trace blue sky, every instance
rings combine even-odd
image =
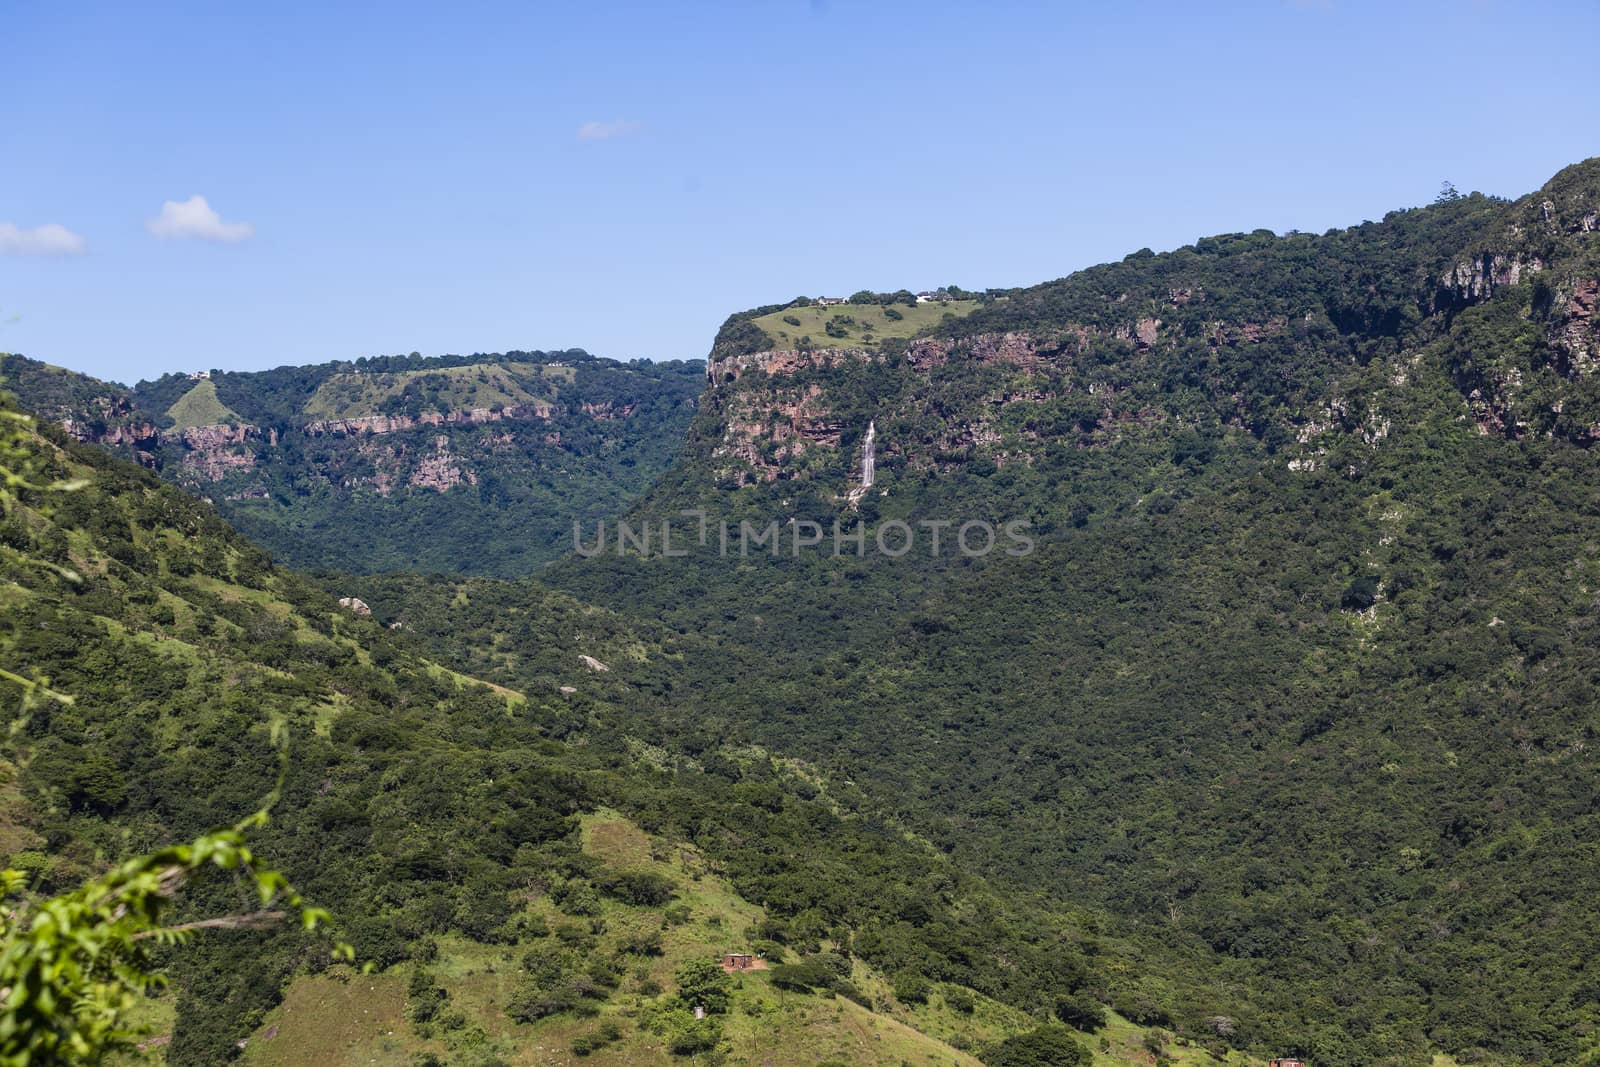
[[[580,347],[615,358],[701,358],[728,312],[796,296],[955,283],[974,288],[1036,283],[1144,246],[1165,250],[1210,233],[1261,227],[1318,231],[1431,200],[1441,181],[1509,196],[1531,191],[1563,165],[1600,153],[1593,117],[1595,2],[1145,4],[757,2],[730,4],[74,4],[0,2],[0,347],[121,381],[198,368],[256,368],[391,353]]]

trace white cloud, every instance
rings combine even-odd
[[[611,121],[589,121],[579,127],[577,135],[580,140],[604,140],[627,135],[637,132],[642,128],[642,124],[636,121],[619,119]]]
[[[159,216],[146,222],[148,232],[159,238],[191,238],[228,243],[238,243],[254,236],[254,226],[246,222],[224,222],[203,196],[197,194],[182,202],[165,201]]]
[[[86,249],[86,242],[83,237],[58,224],[46,224],[30,229],[23,229],[10,222],[0,222],[0,254],[29,255],[81,255]]]

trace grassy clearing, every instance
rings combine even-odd
[[[268,1021],[250,1040],[241,1059],[242,1063],[288,1067],[309,1064],[343,1067],[375,1064],[402,1067],[410,1064],[412,1054],[425,1046],[413,1038],[404,1015],[406,976],[399,968],[382,975],[358,975],[343,967],[327,974],[298,979],[290,986],[281,1005],[269,1014]]]
[[[423,662],[430,676],[434,678],[448,677],[459,688],[474,686],[483,686],[505,699],[509,709],[513,709],[527,703],[527,698],[523,693],[495,683],[489,682],[463,674],[433,662],[424,660]]]
[[[398,372],[349,373],[334,375],[323,382],[302,408],[308,417],[320,419],[360,417],[375,414],[384,402],[401,396],[413,386],[425,397],[425,410],[441,411],[523,404],[550,399],[548,381],[570,381],[574,368],[552,368],[526,362],[505,362]]]
[[[850,980],[879,1007],[879,1012],[921,1033],[943,1041],[969,1046],[1005,1037],[1031,1028],[1037,1023],[1024,1012],[974,993],[975,1009],[970,1013],[963,1013],[949,1006],[941,992],[933,994],[925,1004],[907,1004],[894,999],[890,980],[856,961]]]
[[[242,422],[241,417],[225,405],[217,395],[215,384],[210,379],[200,381],[168,408],[166,415],[174,420],[174,429],[186,429],[192,427]]]
[[[780,348],[793,348],[806,336],[817,346],[855,347],[872,348],[886,338],[909,338],[940,322],[946,314],[964,318],[980,305],[975,301],[950,301],[946,302],[920,304],[914,307],[903,305],[886,306],[854,304],[793,308],[757,318],[753,322],[775,340]],[[853,319],[854,323],[844,323],[845,337],[829,337],[825,325],[841,316]],[[891,310],[903,316],[898,320],[889,317]],[[787,317],[799,320],[798,326],[788,321]]]
[[[876,1013],[843,997],[802,996],[773,989],[763,973],[744,975],[734,1011],[726,1019],[725,1030],[732,1048],[728,1063],[757,1065],[769,1062],[810,1066],[830,1061],[857,1064],[981,1067],[979,1060],[888,1015]]]
[[[114,1055],[109,1060],[110,1067],[130,1067],[135,1064],[159,1063],[164,1061],[163,1051],[172,1034],[176,1016],[176,997],[169,992],[158,992],[151,996],[140,998],[129,1016],[128,1022],[131,1028],[146,1035],[135,1043],[141,1048],[133,1053]]]

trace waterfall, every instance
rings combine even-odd
[[[875,470],[875,421],[869,421],[869,427],[863,443],[861,489],[865,490],[874,484]]]

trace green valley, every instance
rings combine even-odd
[[[536,643],[565,664],[561,685],[516,692],[437,668],[395,632],[279,569],[201,505],[135,467],[7,420],[6,468],[40,490],[13,482],[3,537],[6,660],[50,688],[16,724],[3,815],[11,867],[24,872],[29,896],[58,892],[112,861],[243,815],[279,793],[255,845],[333,916],[334,937],[348,939],[361,970],[329,960],[327,941],[273,925],[221,931],[163,950],[173,987],[138,1016],[168,1063],[215,1064],[237,1052],[330,1063],[347,1054],[448,1055],[451,1063],[519,1062],[528,1048],[616,1045],[615,1056],[671,1045],[720,1057],[783,1033],[818,1049],[816,1063],[870,1049],[872,1061],[971,1062],[966,1053],[1038,1030],[1054,1001],[1096,987],[1099,945],[1082,916],[1003,899],[899,829],[851,808],[795,767],[750,750],[708,764],[637,742],[618,706],[631,689],[589,669],[554,618]],[[720,954],[753,946],[775,964],[767,976],[739,975],[731,1000],[696,1020],[682,990],[692,972],[721,989]],[[192,884],[177,903],[185,918],[227,909],[232,885]],[[620,663],[640,651],[622,630],[582,633],[584,652]],[[362,985],[361,1017],[410,1025],[382,1035],[339,1013],[337,989]],[[977,1014],[927,1006],[934,988]],[[287,732],[290,757],[280,764],[270,739]]]
[[[650,1063],[1215,1064],[1294,1055],[1317,1067],[1600,1062],[1600,1001],[1586,961],[1599,950],[1594,670],[1600,345],[1600,162],[1587,161],[1518,201],[1463,195],[1328,234],[1233,233],[955,304],[778,304],[730,316],[703,364],[617,364],[573,353],[372,361],[113,386],[12,357],[5,371],[28,407],[63,429],[15,430],[17,462],[77,491],[20,490],[6,522],[6,655],[75,700],[34,713],[20,726],[4,801],[9,860],[48,894],[126,856],[242,816],[273,790],[275,722],[295,740],[261,850],[332,915],[356,967],[288,931],[235,931],[172,951],[173,992],[145,1009],[170,1063]],[[624,522],[634,532],[678,523],[674,550],[569,551]],[[1026,551],[957,552],[972,523],[1026,530]],[[754,551],[723,552],[700,522],[779,531]],[[245,486],[265,492],[202,504],[177,488]],[[873,533],[900,523],[917,551],[887,552]],[[758,953],[766,967],[723,974],[727,952]],[[797,542],[803,525],[860,540]],[[198,914],[226,895],[210,889],[181,904]],[[280,569],[249,535],[311,575]]]
[[[0,219],[0,1067],[1600,1067],[1600,161],[1593,133],[1594,0],[1426,5],[1320,0],[1241,4],[516,4],[6,4]]]

